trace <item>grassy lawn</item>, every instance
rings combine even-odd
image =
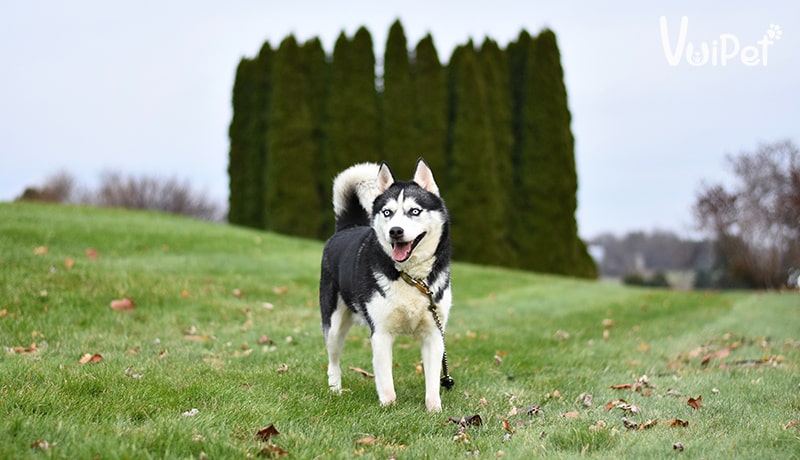
[[[344,370],[342,395],[329,394],[324,366],[327,362],[319,325],[317,297],[321,243],[159,214],[24,204],[0,205],[0,458],[371,458],[526,458],[531,456],[625,458],[800,458],[800,407],[800,295],[793,293],[695,293],[626,288],[614,285],[459,264],[453,270],[454,306],[448,330],[448,353],[456,388],[443,394],[443,413],[426,414],[418,344],[403,338],[395,345],[397,403],[380,408],[372,380],[356,371]],[[344,349],[343,365],[372,371],[367,329],[354,328]],[[483,424],[460,427],[447,419],[477,415]],[[112,301],[130,298],[136,307],[125,312],[109,308]],[[281,433],[263,442],[255,433],[271,425]]]

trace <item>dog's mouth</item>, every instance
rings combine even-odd
[[[393,259],[397,262],[404,262],[410,258],[413,251],[420,242],[425,236],[427,232],[423,232],[412,241],[406,242],[396,242],[392,243],[392,255]]]

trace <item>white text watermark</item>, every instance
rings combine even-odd
[[[767,66],[769,61],[769,50],[772,45],[781,38],[782,30],[777,24],[770,24],[763,36],[752,44],[743,45],[738,36],[730,33],[722,33],[710,40],[700,42],[698,47],[692,41],[687,41],[689,29],[689,20],[687,16],[681,17],[679,31],[670,30],[666,16],[660,16],[660,28],[662,44],[667,62],[672,66],[677,66],[683,61],[692,66],[726,66],[730,64],[741,64],[747,66]]]

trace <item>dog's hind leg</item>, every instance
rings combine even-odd
[[[329,359],[328,368],[328,382],[330,390],[336,392],[342,392],[341,380],[340,357],[343,349],[346,335],[353,324],[352,312],[341,302],[336,311],[331,315],[330,328],[323,330]]]
[[[440,383],[440,375],[442,367],[442,359],[444,351],[444,341],[439,331],[435,331],[421,339],[421,347],[426,393],[426,407],[429,412],[437,412],[441,411]]]

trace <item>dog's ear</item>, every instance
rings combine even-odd
[[[431,170],[422,157],[421,156],[418,160],[413,180],[415,182],[424,189],[438,196],[439,196],[439,189],[435,181]]]
[[[382,193],[388,189],[395,181],[393,174],[388,164],[384,160],[381,164],[379,168],[377,181],[379,193]]]

